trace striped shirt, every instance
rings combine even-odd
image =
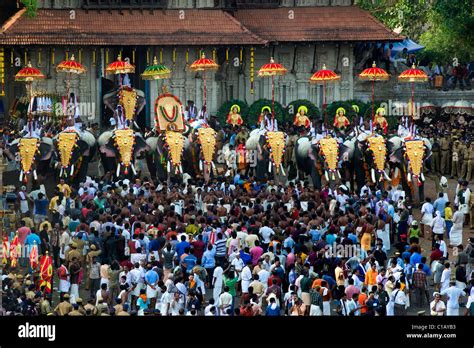
[[[215,242],[216,254],[216,256],[226,256],[226,240],[224,239],[220,239]]]

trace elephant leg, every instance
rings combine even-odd
[[[152,154],[147,154],[146,157],[146,161],[148,169],[150,173],[151,180],[156,181],[157,177],[157,167],[155,164],[155,162]]]
[[[318,171],[315,165],[313,164],[311,167],[311,176],[314,188],[320,190],[322,186],[321,180],[321,176]]]

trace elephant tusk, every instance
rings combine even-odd
[[[180,163],[179,168],[179,173],[183,173],[182,166]]]
[[[74,170],[74,164],[72,164],[71,167],[70,175],[73,176]]]
[[[329,176],[327,170],[325,171],[325,175],[326,181],[330,182],[329,181]]]
[[[202,172],[203,170],[203,163],[201,159],[199,162],[199,168]]]
[[[283,164],[280,164],[280,166],[281,172],[283,176],[286,176],[286,174],[284,170]]]
[[[136,171],[133,163],[131,163],[131,166],[130,164],[133,173],[136,177],[137,173]]]
[[[411,174],[409,173],[408,172],[407,177],[408,182],[411,182]]]
[[[120,167],[121,167],[120,162],[117,166],[116,175],[118,178],[120,174]]]
[[[38,180],[36,169],[34,171],[33,169],[33,174],[34,180]]]
[[[341,175],[339,170],[337,170],[337,174],[339,179],[342,179]]]
[[[271,171],[272,162],[270,161],[269,161],[268,172],[272,172]]]
[[[389,181],[391,180],[389,176],[385,170],[383,172],[384,177],[385,175],[386,180],[390,180]]]
[[[334,173],[333,171],[332,174],[332,180],[335,180],[336,178],[335,174]]]
[[[399,172],[399,171],[398,167],[395,167],[394,174],[395,179],[397,176],[398,178]]]
[[[20,174],[19,181],[22,182],[23,180],[24,173],[22,169],[20,172]]]
[[[170,173],[171,169],[170,161],[167,161],[167,172]]]
[[[60,179],[63,175],[63,167],[61,167],[60,172]],[[20,179],[20,181],[21,181],[21,180]]]
[[[423,181],[424,183],[425,179],[423,172],[422,171],[420,175],[421,181]]]
[[[345,185],[349,190],[350,191],[351,190],[351,186],[349,181],[346,181]]]
[[[374,168],[371,168],[371,179],[373,183],[376,183],[375,171]]]

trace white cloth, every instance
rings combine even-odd
[[[325,316],[329,316],[331,315],[330,308],[330,301],[323,301],[323,315]]]
[[[455,246],[462,244],[463,225],[464,221],[464,214],[460,211],[456,211],[453,216],[453,221],[452,219],[453,225],[449,234],[450,241],[450,245]]]
[[[440,290],[441,292],[447,289],[448,289],[451,275],[451,270],[449,269],[444,269],[441,276],[441,283]]]
[[[312,304],[310,307],[310,311],[309,315],[312,316],[322,316],[323,314],[319,306],[315,305]]]
[[[383,229],[385,230],[377,230],[377,237],[381,239],[382,239],[383,244],[383,248],[385,251],[389,251],[390,249],[390,237],[389,232],[387,228]],[[385,226],[388,227],[390,226]]]
[[[156,285],[154,290],[150,285],[147,285],[146,288],[146,294],[147,298],[156,298],[158,293],[158,288]]]
[[[427,202],[425,203],[424,203],[421,209],[422,217],[421,223],[425,225],[432,226],[434,208],[432,204]]]
[[[61,280],[60,278],[59,283],[59,291],[65,293],[69,292],[70,286],[70,282],[67,280]]]

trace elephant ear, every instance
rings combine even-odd
[[[6,148],[3,152],[7,157],[9,160],[14,161],[15,159],[15,157],[19,150],[18,147],[18,142],[16,142]]]
[[[134,155],[135,157],[139,157],[146,153],[150,151],[151,148],[150,147],[145,140],[140,134],[136,134],[135,138]]]
[[[38,151],[40,160],[43,161],[51,159],[51,157],[54,151],[54,147],[52,143],[51,144],[43,141],[40,144]]]

